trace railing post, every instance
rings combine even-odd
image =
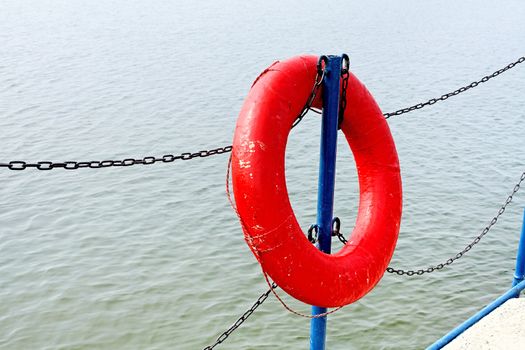
[[[512,286],[514,287],[519,283],[524,280],[525,270],[525,210],[524,208],[523,220],[520,238],[517,254],[516,261],[516,266]]]
[[[317,214],[317,223],[319,231],[318,236],[318,248],[323,252],[329,254],[331,251],[331,241],[335,177],[338,122],[340,81],[341,74],[342,58],[338,56],[328,56],[325,67],[325,76],[323,82],[323,106],[319,170],[318,191]],[[310,350],[325,350],[327,316],[312,319],[310,326]],[[327,308],[314,306],[312,308],[312,315],[318,315],[326,312]]]

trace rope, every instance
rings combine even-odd
[[[301,317],[310,319],[317,318],[321,318],[333,313],[334,313],[342,308],[342,306],[326,312],[320,314],[312,315],[308,315],[297,311],[290,307],[286,303],[277,293],[272,286],[276,283],[271,281],[260,260],[260,256],[259,252],[255,246],[252,242],[251,238],[248,234],[248,229],[238,211],[232,196],[231,195],[230,185],[230,181],[232,158],[231,153],[228,162],[227,170],[226,175],[226,194],[231,207],[234,211],[240,222],[245,239],[250,249],[253,253],[260,265],[263,275],[268,286],[270,287],[271,291],[284,308],[291,313]]]

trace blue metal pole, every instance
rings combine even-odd
[[[525,270],[525,209],[524,211],[523,220],[520,238],[517,254],[516,261],[516,266],[512,286],[514,287],[519,283],[524,280]]]
[[[426,350],[436,350],[440,349],[449,343],[466,330],[508,300],[512,298],[516,298],[523,289],[525,289],[525,282],[522,281],[495,300],[484,308],[457,327],[437,341],[433,344],[429,346]]]
[[[318,236],[319,241],[318,248],[323,252],[329,254],[331,251],[331,239],[333,212],[336,156],[338,124],[339,96],[342,58],[337,56],[329,56],[325,68],[325,76],[323,82],[323,108],[321,138],[318,190],[317,215],[317,223],[319,231]],[[326,338],[326,326],[327,318],[325,317],[313,318],[310,325],[310,350],[324,350]],[[314,306],[312,308],[312,315],[318,315],[326,312],[327,308]]]

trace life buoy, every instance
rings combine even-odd
[[[265,272],[286,292],[297,299],[309,304],[326,307],[342,306],[354,302],[370,291],[382,277],[393,254],[398,235],[402,208],[402,195],[400,171],[396,149],[388,126],[378,106],[366,88],[352,73],[349,77],[347,92],[347,104],[341,128],[353,152],[358,174],[360,193],[359,207],[355,227],[346,245],[337,253],[330,255],[321,252],[307,240],[296,219],[289,201],[285,178],[285,149],[292,124],[307,100],[315,80],[317,56],[302,56],[275,63],[258,77],[251,89],[240,112],[234,135],[232,159],[232,180],[235,200],[247,242]],[[317,99],[314,106],[319,108],[323,104]]]

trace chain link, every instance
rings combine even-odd
[[[341,73],[342,83],[340,104],[338,120],[338,128],[339,130],[344,117],[344,113],[347,105],[347,90],[349,81],[349,77],[350,73],[349,74],[350,63],[348,54],[342,54],[342,69]]]
[[[491,221],[472,242],[454,256],[448,259],[444,262],[424,269],[412,270],[406,270],[390,267],[386,268],[386,272],[399,275],[413,276],[416,275],[422,275],[426,273],[431,273],[442,269],[447,266],[451,265],[455,261],[461,258],[477,244],[481,241],[481,240],[497,222],[501,215],[505,212],[506,208],[512,201],[514,196],[519,190],[523,181],[525,181],[525,172],[523,172],[519,180],[514,187],[512,191]],[[345,245],[348,241],[336,227],[333,231],[332,235],[337,237]]]
[[[212,350],[218,345],[222,343],[238,328],[251,316],[258,307],[264,303],[274,289],[278,287],[276,283],[272,283],[271,287],[257,299],[253,305],[245,312],[244,312],[242,316],[237,319],[232,326],[231,326],[219,336],[213,344],[206,347],[202,350]]]
[[[513,62],[489,75],[485,76],[479,80],[475,81],[452,92],[447,93],[437,98],[433,98],[425,102],[419,103],[415,105],[397,110],[397,111],[386,113],[384,115],[386,120],[393,116],[397,116],[417,110],[434,104],[440,101],[444,101],[449,98],[457,95],[488,81],[493,78],[499,75],[521,63],[525,62],[525,56],[518,58],[518,61]]]

